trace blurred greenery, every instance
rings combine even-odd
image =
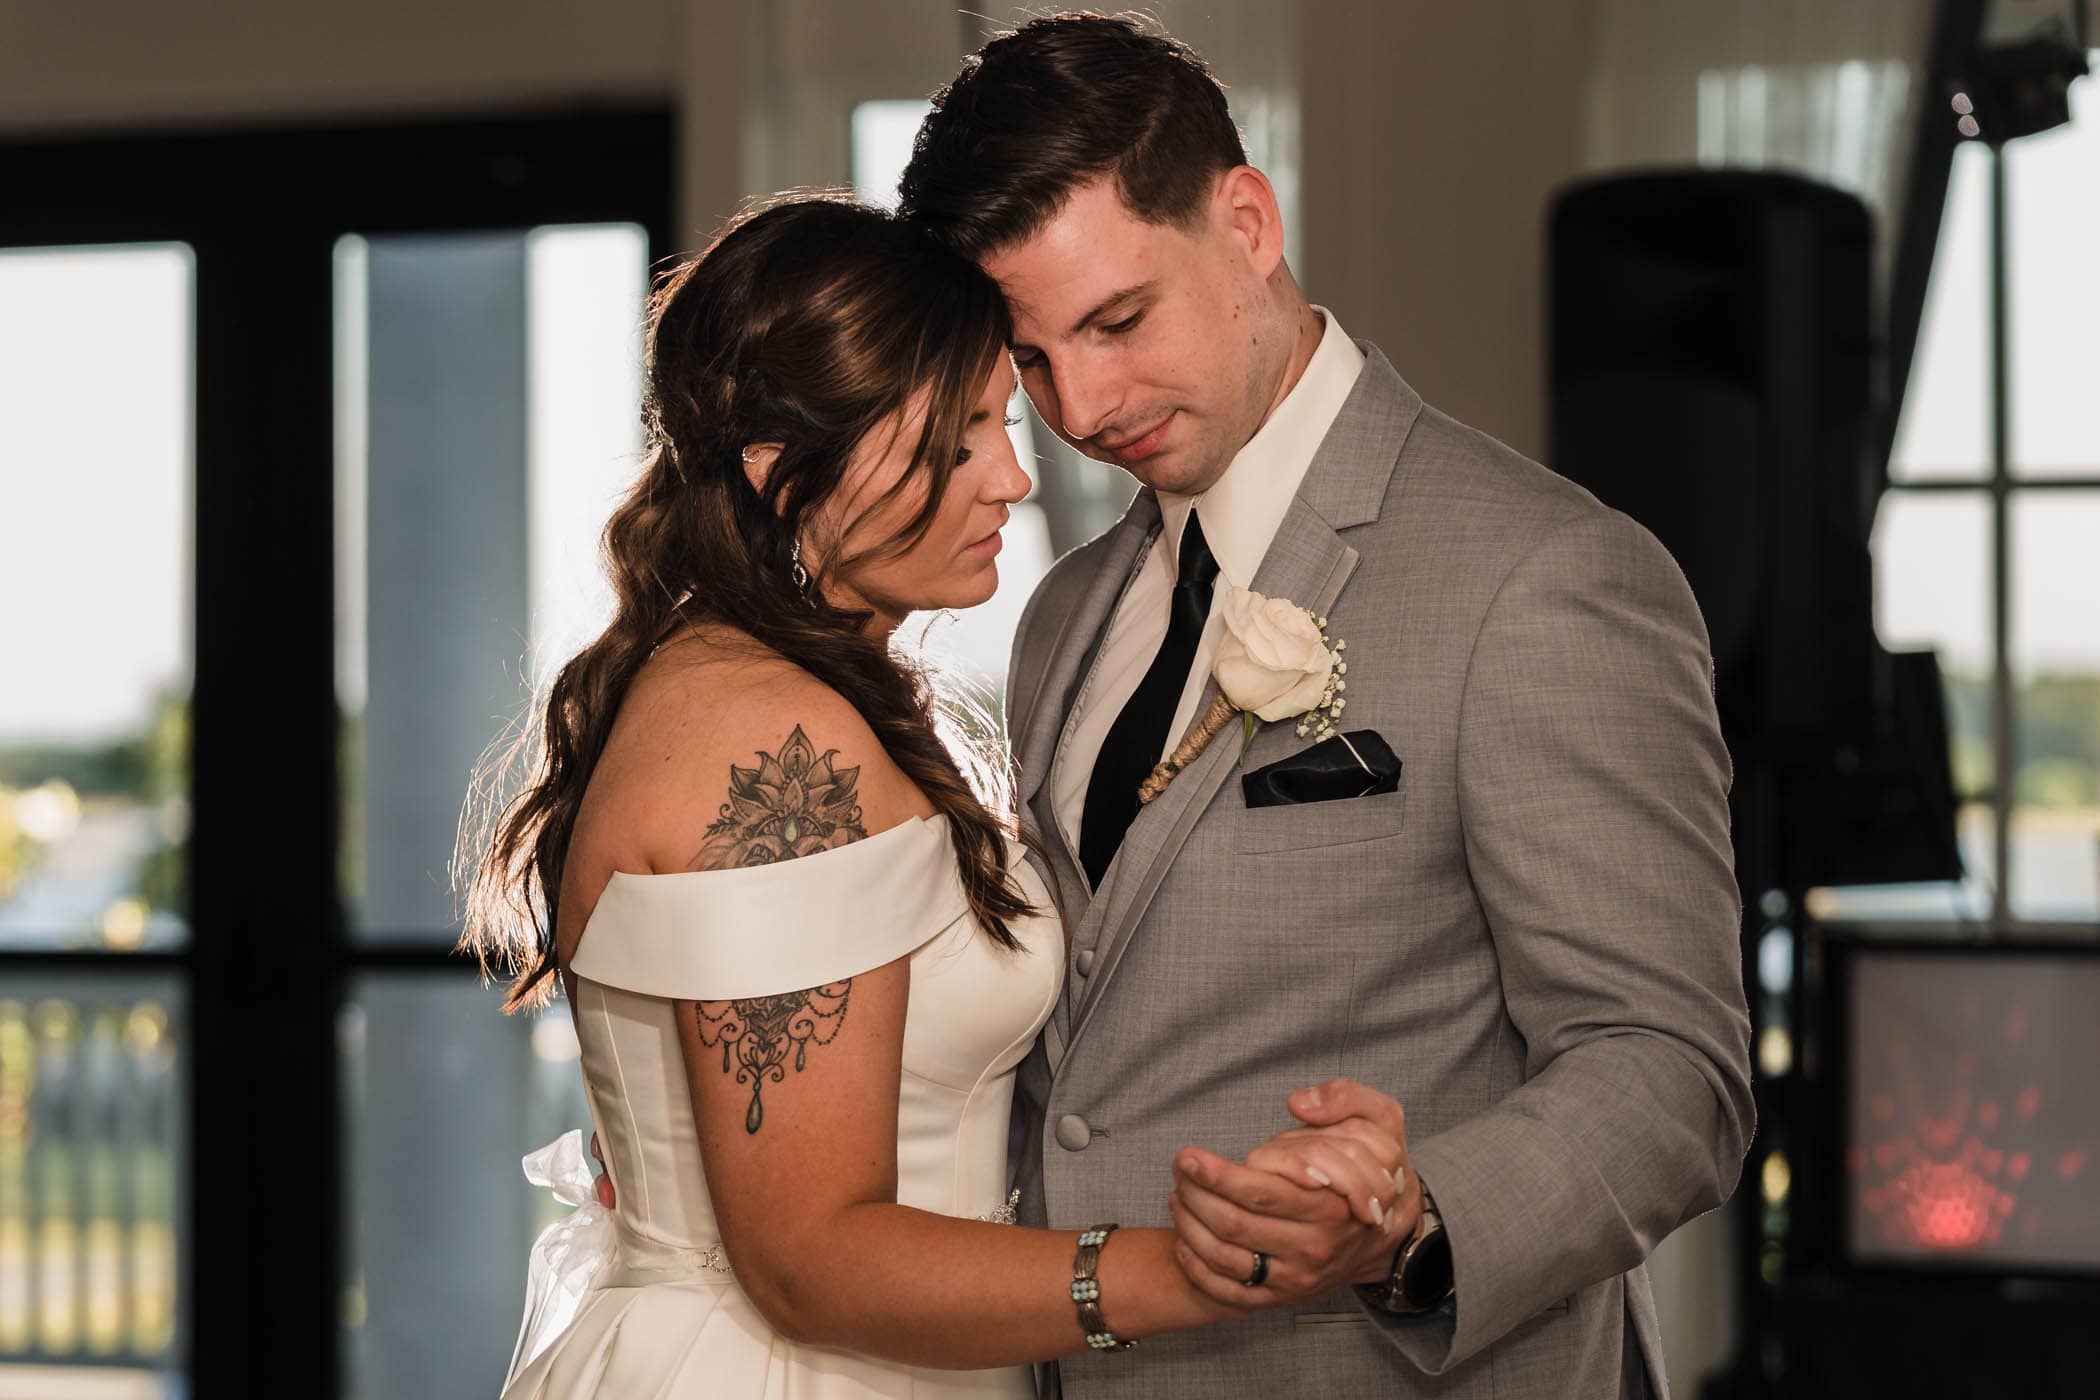
[[[0,785],[0,899],[6,898],[27,868],[33,849],[30,839],[21,829],[16,819],[12,794],[5,785]]]
[[[2017,711],[2015,800],[2021,804],[2048,807],[2088,807],[2100,804],[2100,675],[2044,674],[2038,676],[2020,692]]]
[[[2013,802],[2024,807],[2059,809],[2100,807],[2100,674],[2043,672],[2018,687],[2014,699]],[[1956,789],[1963,799],[1987,799],[1992,785],[1991,705],[1988,675],[1954,672],[1945,677]]]
[[[0,895],[4,895],[33,867],[43,847],[20,828],[14,808],[13,794],[55,782],[70,788],[84,805],[134,804],[159,808],[164,816],[157,828],[162,834],[139,867],[137,892],[152,911],[182,915],[186,899],[190,725],[188,691],[170,686],[155,694],[142,732],[118,741],[92,744],[37,743],[0,747]]]

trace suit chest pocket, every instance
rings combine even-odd
[[[1249,853],[1349,847],[1384,841],[1402,833],[1408,782],[1403,771],[1397,791],[1339,800],[1241,809],[1234,814],[1232,839],[1235,849]],[[1244,801],[1236,789],[1224,799],[1237,805]]]

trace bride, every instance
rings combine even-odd
[[[1029,1230],[1009,1224],[1007,1140],[1014,1071],[1060,994],[1062,929],[998,782],[1004,763],[957,757],[937,733],[931,683],[888,646],[907,612],[981,604],[995,591],[1001,526],[1029,488],[1001,421],[1014,384],[1005,307],[992,281],[886,214],[831,198],[803,196],[748,215],[663,281],[650,304],[646,467],[603,534],[619,610],[608,629],[560,671],[539,728],[511,758],[534,763],[529,786],[499,814],[474,870],[466,942],[489,961],[520,966],[510,1006],[542,1006],[560,984],[575,1020],[590,1104],[619,1209],[595,1220],[608,1242],[561,1272],[590,1279],[559,1337],[522,1342],[504,1397],[1031,1396],[1029,1362],[1245,1315],[1193,1285],[1170,1229]],[[1323,1156],[1335,1190],[1360,1199],[1392,1189],[1366,1153]]]

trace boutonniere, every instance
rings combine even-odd
[[[1234,586],[1224,605],[1226,633],[1220,642],[1212,670],[1221,692],[1168,758],[1155,767],[1138,789],[1141,806],[1158,797],[1180,771],[1193,762],[1237,714],[1241,718],[1243,751],[1259,724],[1297,718],[1297,734],[1326,739],[1345,704],[1346,642],[1332,642],[1326,632],[1327,620],[1289,601]]]

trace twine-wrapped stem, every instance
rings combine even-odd
[[[1239,711],[1223,694],[1214,697],[1210,707],[1194,727],[1187,733],[1168,758],[1157,765],[1140,785],[1138,797],[1141,806],[1149,803],[1164,792],[1175,776],[1196,759],[1216,736]]]

